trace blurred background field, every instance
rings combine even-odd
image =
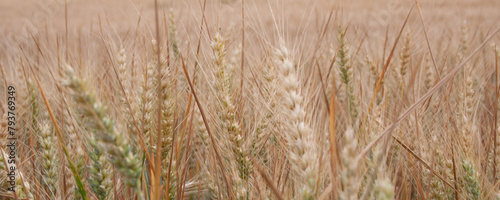
[[[349,23],[353,28],[371,37],[384,37],[386,28],[398,28],[414,2],[413,0],[359,0],[345,1],[323,0],[246,0],[246,6],[249,35],[263,32],[272,33],[269,29],[275,29],[272,12],[279,23],[280,28],[286,27],[285,32],[291,36],[297,35],[301,32],[315,33],[334,4],[345,23]],[[99,20],[107,26],[109,23],[115,32],[125,32],[135,28],[140,15],[142,15],[142,22],[146,21],[150,30],[152,26],[154,7],[154,2],[142,0],[67,0],[69,33],[86,32],[92,32],[98,30]],[[425,23],[429,28],[430,39],[437,39],[443,34],[452,35],[463,21],[468,21],[473,30],[486,29],[498,26],[500,17],[500,1],[492,0],[420,0]],[[65,0],[59,0],[1,0],[0,5],[0,30],[2,43],[13,38],[27,37],[31,33],[36,34],[47,28],[52,32],[62,33],[65,29]],[[240,23],[241,0],[207,0],[206,17],[210,27],[218,26],[224,29],[232,28],[239,29]],[[187,33],[197,32],[201,10],[202,0],[164,0],[159,2],[162,8],[166,10],[173,9],[178,23],[178,27],[181,37]],[[410,22],[410,28],[420,30],[421,26],[414,16]],[[417,11],[412,13],[417,16]]]

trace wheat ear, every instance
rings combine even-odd
[[[296,71],[294,62],[285,44],[284,40],[280,39],[280,48],[276,50],[275,57],[275,63],[279,72],[279,78],[282,84],[278,91],[282,98],[284,116],[287,117],[285,124],[286,137],[288,144],[288,155],[291,163],[291,167],[298,179],[299,186],[297,198],[308,199],[314,199],[317,188],[316,184],[318,171],[317,160],[317,153],[315,148],[313,131],[309,124],[305,121],[306,107],[301,91],[300,84],[300,80]]]
[[[108,160],[120,173],[124,177],[124,184],[132,188],[141,196],[140,191],[140,179],[142,171],[141,163],[131,148],[127,138],[122,133],[117,131],[113,121],[106,117],[106,109],[102,105],[98,103],[93,94],[89,92],[81,81],[74,73],[73,69],[67,65],[66,72],[68,79],[64,84],[71,89],[73,98],[78,105],[80,114],[88,118],[88,122],[87,127],[95,131],[94,136],[99,144],[97,146],[101,148],[109,155]]]

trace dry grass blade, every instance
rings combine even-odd
[[[418,0],[415,0],[415,4],[416,4],[420,19],[424,33],[424,34],[426,41],[429,52],[435,71],[438,76],[438,81],[441,77],[441,76],[437,67],[434,56],[432,52],[431,45],[430,47],[429,39],[428,37],[426,28],[424,23],[422,14]]]
[[[186,66],[182,57],[181,55],[181,57],[182,64],[184,75],[186,76],[190,89],[191,92],[194,97],[203,119],[204,124],[206,128],[211,141],[211,145],[216,155],[216,158],[219,164],[220,169],[221,167],[222,176],[224,179],[226,184],[228,195],[228,196],[231,200],[233,197],[232,191],[230,187],[230,185],[225,173],[224,172],[224,166],[219,151],[216,146],[216,142],[212,133],[210,130],[208,121],[207,121],[204,110],[196,94],[195,88],[194,87],[192,83],[186,68]]]
[[[330,101],[329,110],[329,133],[330,151],[330,155],[331,173],[332,179],[335,179],[336,177],[337,172],[336,172],[339,161],[337,158],[337,141],[335,127],[336,129],[335,112],[335,102],[336,92],[335,87],[336,89],[335,80],[335,76],[333,76],[332,81],[332,88]],[[333,188],[336,188],[336,185],[333,185]],[[336,196],[335,193],[334,196]]]
[[[85,200],[87,200],[87,197],[85,189],[80,177],[77,172],[75,167],[70,157],[62,136],[58,126],[57,124],[57,120],[56,120],[50,105],[48,101],[44,91],[40,84],[40,83],[36,74],[33,70],[34,69],[30,68],[41,94],[48,111],[51,119],[60,145],[69,164],[74,177],[78,187],[80,193]]]
[[[397,45],[405,27],[407,23],[414,6],[414,4],[409,11],[407,16],[396,38],[392,49],[384,65],[381,73],[380,76],[377,81],[374,93],[373,94],[369,105],[368,112],[370,112],[376,97],[376,94],[379,92],[382,81],[384,78],[384,76],[388,68],[394,53]]]
[[[397,138],[398,137],[392,136],[393,139],[414,157],[424,165],[432,174],[436,176],[447,185],[456,191],[457,189],[453,185],[443,178],[443,177],[433,170],[431,166],[421,158],[412,151],[408,146],[401,142],[402,141]]]
[[[157,139],[155,160],[154,169],[154,181],[152,185],[152,189],[154,196],[153,194],[152,199],[161,198],[162,190],[160,181],[162,166],[162,161],[161,157],[162,149],[162,135],[163,137],[162,131],[163,127],[162,122],[163,96],[163,91],[161,87],[157,87],[157,125],[158,123],[157,130]],[[157,57],[157,67],[156,65],[157,73],[157,77],[158,85],[161,85],[162,79],[161,70],[162,64],[161,57],[161,50],[160,45],[161,41],[160,32],[159,22],[158,5],[158,0],[155,0],[154,4],[155,10],[155,17],[156,39],[156,46],[158,56]]]
[[[267,176],[265,171],[262,167],[254,158],[250,156],[251,162],[252,160],[253,165],[257,170],[262,177],[266,183],[271,189],[271,190],[278,200],[283,200],[285,199],[279,190],[269,177],[270,176]]]
[[[494,111],[493,115],[494,125],[492,128],[493,142],[493,170],[494,178],[493,176],[493,181],[496,182],[498,178],[496,175],[497,173],[497,166],[496,166],[498,161],[495,155],[497,155],[497,148],[499,144],[498,145],[496,130],[498,126],[498,103],[495,103],[499,101],[500,96],[499,87],[500,87],[498,79],[499,79],[498,74],[498,56],[495,55],[495,84],[496,86],[495,91]]]
[[[497,188],[500,184],[500,180],[498,181],[494,184],[492,188],[487,194],[485,197],[485,199],[490,199],[488,198],[492,195],[491,194],[495,193],[495,188]]]
[[[372,147],[386,135],[391,133],[400,122],[406,117],[420,104],[426,100],[448,81],[451,80],[458,71],[463,68],[468,61],[486,45],[488,41],[494,37],[500,30],[500,26],[490,35],[485,39],[483,43],[476,48],[474,52],[473,52],[448,74],[436,84],[425,94],[419,99],[414,103],[402,114],[384,131],[375,139],[369,144],[363,150],[357,157],[354,161],[357,163],[365,156]]]

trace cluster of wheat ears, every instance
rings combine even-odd
[[[9,199],[299,199],[337,199],[342,200],[365,199],[500,199],[500,159],[499,80],[498,66],[500,54],[494,43],[496,31],[471,31],[471,24],[464,23],[444,46],[429,42],[419,5],[414,4],[405,21],[382,39],[356,40],[358,30],[336,19],[335,8],[325,17],[316,37],[306,39],[301,43],[311,43],[314,50],[305,52],[279,29],[273,38],[247,31],[243,12],[241,28],[223,32],[220,28],[209,27],[205,17],[201,17],[196,41],[178,34],[176,17],[172,11],[157,9],[153,26],[145,32],[138,28],[121,35],[102,26],[91,36],[75,36],[74,41],[68,42],[68,34],[39,33],[22,42],[12,43],[8,59],[0,61],[2,76],[1,122],[0,198]],[[7,163],[7,92],[9,86],[15,86],[17,152],[15,192],[8,191],[7,172],[12,165]],[[423,26],[417,34],[406,25],[410,18],[417,19],[413,26]],[[244,37],[253,33],[258,39],[250,41]]]

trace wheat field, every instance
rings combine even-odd
[[[0,199],[91,199],[118,200],[205,199],[348,200],[433,199],[500,200],[500,83],[499,79],[500,47],[500,2],[496,0],[351,0],[46,0],[0,0]]]

